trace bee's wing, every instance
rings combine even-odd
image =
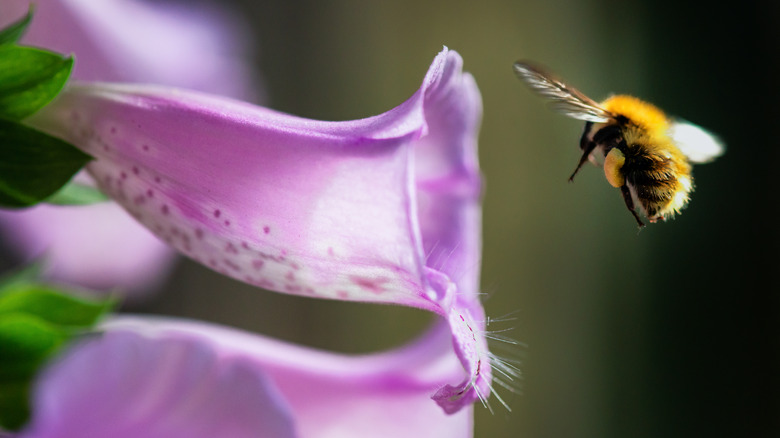
[[[552,101],[551,107],[556,111],[573,118],[586,121],[598,123],[606,122],[614,118],[613,114],[602,108],[597,103],[574,88],[567,85],[553,75],[546,72],[542,69],[527,61],[519,61],[514,64],[515,73],[533,90]]]
[[[690,161],[696,163],[705,163],[713,160],[724,153],[725,149],[724,143],[716,136],[700,127],[694,124],[680,120],[672,120],[668,133],[683,154],[687,156]]]

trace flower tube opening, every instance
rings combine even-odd
[[[159,237],[184,254],[221,273],[270,290],[313,297],[406,305],[433,311],[447,320],[453,334],[453,347],[467,375],[459,386],[442,388],[434,397],[449,414],[489,394],[490,368],[484,334],[484,313],[478,297],[481,244],[481,183],[476,150],[482,107],[479,92],[472,76],[462,72],[461,56],[445,48],[434,60],[419,90],[405,102],[382,115],[353,121],[325,122],[305,119],[227,99],[189,91],[140,85],[90,84],[75,85],[31,121],[35,126],[74,143],[98,159],[88,166],[100,187]]]

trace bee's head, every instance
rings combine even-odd
[[[622,116],[618,116],[613,119],[603,122],[598,123],[590,122],[586,122],[580,141],[580,149],[584,151],[588,148],[588,144],[593,143],[597,149],[610,149],[621,141],[623,129],[628,122],[628,119]]]

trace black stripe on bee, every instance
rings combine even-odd
[[[650,153],[641,145],[622,146],[621,151],[627,157],[622,170],[628,184],[634,187],[638,198],[652,202],[663,202],[672,199],[679,187],[679,183],[677,179],[673,160]]]

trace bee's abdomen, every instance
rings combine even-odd
[[[648,218],[652,221],[656,219],[671,216],[685,206],[692,188],[692,183],[690,173],[690,166],[685,162],[669,154],[659,153],[638,145],[633,145],[625,148],[626,161],[623,170],[626,182],[630,187],[637,203],[643,208]]]

